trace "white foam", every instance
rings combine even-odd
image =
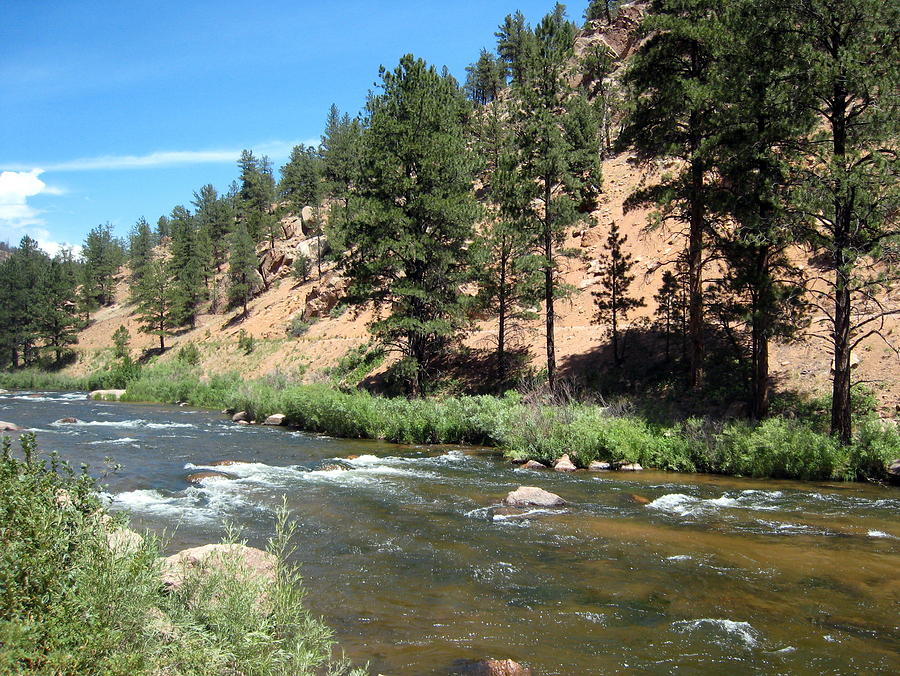
[[[878,530],[870,530],[867,532],[867,536],[873,538],[880,538],[897,539],[897,537],[885,532]]]
[[[563,513],[566,511],[563,510],[532,509],[521,513],[513,514],[495,514],[491,516],[494,521],[503,521],[517,519],[524,519],[532,515],[547,514],[556,514]]]
[[[646,507],[683,516],[696,516],[719,509],[746,509],[754,511],[773,511],[781,508],[771,503],[783,495],[778,491],[769,491],[746,490],[736,496],[726,493],[717,498],[705,499],[680,493],[672,493],[664,495],[650,503]]]
[[[124,438],[108,440],[100,440],[89,442],[90,445],[119,445],[132,443],[132,444],[138,441],[138,439],[129,437],[124,437]]]
[[[736,639],[742,643],[746,648],[753,648],[759,645],[759,633],[747,622],[725,619],[703,618],[702,619],[677,621],[672,624],[673,629],[680,633],[705,629],[724,634],[728,637]]]
[[[154,423],[141,419],[133,419],[135,420],[112,421],[78,421],[74,423],[62,423],[58,422],[50,423],[54,426],[85,426],[112,427],[130,429],[136,429],[140,428],[151,429],[186,428],[192,428],[196,426],[189,423]]]
[[[666,557],[667,560],[672,561],[683,561],[692,560],[693,557],[689,555],[675,555]]]

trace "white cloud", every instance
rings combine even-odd
[[[54,255],[64,248],[73,248],[72,245],[57,242],[51,239],[50,234],[44,227],[45,223],[38,210],[28,203],[29,198],[41,194],[63,194],[61,190],[48,186],[40,177],[43,169],[34,169],[27,171],[0,171],[0,241],[7,241],[14,246],[26,234],[37,240],[40,246],[50,255]]]
[[[214,150],[158,151],[143,155],[108,155],[70,160],[44,166],[45,171],[80,171],[155,168],[171,166],[216,163],[236,163],[240,155],[242,148]],[[287,158],[296,142],[275,141],[254,146],[253,151],[257,156],[266,155],[272,158]],[[315,145],[319,143],[319,139],[310,139],[303,143]]]

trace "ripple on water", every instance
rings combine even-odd
[[[747,650],[759,646],[760,633],[747,622],[727,619],[703,618],[695,620],[684,620],[673,622],[671,626],[676,633],[692,633],[703,634],[704,638],[724,647],[742,647]]]

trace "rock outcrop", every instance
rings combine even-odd
[[[306,321],[313,318],[319,318],[329,313],[338,303],[343,296],[347,281],[343,277],[333,274],[326,274],[320,282],[310,290],[307,295],[302,317]]]
[[[544,490],[538,487],[521,486],[515,490],[510,492],[503,501],[506,505],[517,507],[526,507],[530,506],[545,507],[556,507],[566,505],[566,501],[559,496]]]

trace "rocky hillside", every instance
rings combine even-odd
[[[249,316],[242,320],[239,311],[200,315],[195,328],[168,339],[174,348],[191,342],[200,348],[204,368],[211,373],[238,369],[252,378],[280,371],[313,382],[349,350],[368,342],[367,326],[373,313],[348,309],[341,303],[345,281],[331,263],[324,265],[320,280],[313,268],[311,281],[300,284],[289,273],[296,254],[315,251],[316,241],[302,227],[297,217],[283,221],[283,236],[270,251],[268,244],[259,248],[260,274],[267,287],[249,305]],[[599,281],[599,257],[611,224],[615,221],[628,239],[626,247],[636,262],[633,294],[645,299],[646,305],[628,318],[633,326],[651,319],[656,308],[652,297],[658,292],[664,270],[670,269],[685,243],[680,234],[659,229],[648,232],[649,212],[641,209],[624,213],[623,202],[636,188],[652,181],[675,165],[640,167],[627,155],[616,155],[603,163],[604,188],[598,208],[569,232],[565,245],[582,253],[564,264],[564,281],[576,289],[570,300],[558,304],[557,359],[563,373],[582,376],[609,366],[607,327],[595,322],[594,292]],[[773,345],[770,361],[776,387],[807,392],[828,392],[831,360],[827,343],[813,335],[822,332],[824,316],[814,317],[804,339],[790,345]],[[139,333],[133,306],[128,304],[124,271],[119,282],[116,304],[97,311],[90,326],[81,333],[77,348],[81,357],[72,370],[89,371],[107,358],[113,332],[122,324],[130,331],[133,351],[155,348],[158,338]],[[882,416],[893,417],[900,406],[900,363],[895,352],[876,336],[864,341],[855,354],[857,380],[868,383],[880,400]],[[623,61],[634,51],[638,41],[635,30],[644,7],[639,3],[625,7],[611,27],[592,21],[577,38],[576,53],[584,53],[592,45],[602,41]],[[517,336],[522,350],[539,370],[543,357],[543,318],[522,327]],[[475,352],[492,350],[497,329],[495,320],[488,318],[476,322],[464,343]],[[258,343],[249,355],[238,349],[237,342],[241,334],[252,336]],[[292,323],[309,322],[309,328],[295,338],[287,333]],[[885,336],[899,336],[897,318],[886,319]],[[892,307],[900,307],[900,294],[884,299]],[[798,253],[800,265],[813,265]],[[161,359],[170,359],[177,350],[170,350]]]

